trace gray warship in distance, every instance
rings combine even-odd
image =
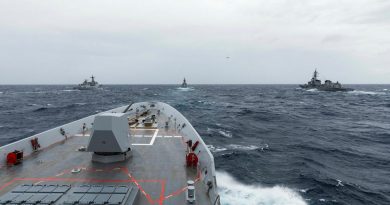
[[[185,77],[182,84],[181,83],[181,88],[187,88],[187,85],[188,87]]]
[[[186,118],[174,108],[167,104],[160,102],[139,102],[113,109],[75,121],[4,146],[0,147],[0,204],[44,204],[85,205],[89,204],[100,205],[182,205],[187,204],[210,205],[220,205],[220,199],[217,189],[216,174],[213,155],[197,132]]]
[[[325,80],[325,83],[323,84],[322,85],[321,80],[318,79],[319,73],[315,69],[312,79],[307,84],[301,85],[300,86],[301,88],[306,89],[316,89],[322,91],[334,91],[332,92],[341,91],[352,91],[355,89],[349,88],[344,88],[339,82],[333,83],[333,82],[329,80]]]
[[[78,85],[79,86],[74,87],[74,89],[83,90],[90,90],[101,89],[102,87],[96,80],[95,82],[95,77],[93,76],[91,76],[91,81],[89,82],[86,80],[85,79],[83,83]]]

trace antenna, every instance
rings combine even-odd
[[[316,80],[319,75],[318,71],[317,73],[317,67],[314,72],[313,76],[314,80],[315,78]]]

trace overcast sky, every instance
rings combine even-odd
[[[138,84],[179,83],[184,76],[191,83],[301,83],[308,81],[314,69],[318,68],[321,79],[337,80],[343,83],[390,83],[390,0],[144,0],[140,1],[124,0],[0,0],[0,84],[31,84],[77,84],[94,73],[100,83],[107,84]]]

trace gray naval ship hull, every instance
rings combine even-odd
[[[94,204],[139,205],[164,204],[177,205],[190,204],[188,197],[188,180],[192,180],[195,190],[192,204],[209,205],[220,204],[215,174],[214,159],[203,140],[185,117],[172,107],[164,103],[158,102],[143,102],[117,108],[72,122],[4,146],[0,147],[0,204]],[[132,153],[127,160],[109,163],[101,163],[92,161],[92,153],[86,152],[85,148],[94,132],[93,124],[96,116],[114,114],[124,113],[128,124],[127,131]],[[186,140],[191,140],[199,143],[194,152],[200,158],[196,167],[186,167],[186,155],[189,151]],[[16,150],[24,152],[23,162],[13,165],[6,164],[9,154]],[[149,116],[154,116],[155,122],[151,124],[146,124]],[[35,140],[39,143],[39,147],[33,147],[31,141]],[[81,129],[85,122],[86,129]]]
[[[355,89],[349,88],[338,88],[322,86],[315,86],[305,85],[301,85],[299,86],[303,89],[309,90],[312,89],[316,89],[320,91],[339,92],[337,91],[343,92],[352,91]]]
[[[77,86],[72,89],[79,90],[96,90],[103,89],[101,85],[97,85],[99,86]]]

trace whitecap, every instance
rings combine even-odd
[[[64,89],[66,90],[62,90],[60,91],[67,92],[76,92],[81,90],[73,89]]]
[[[215,147],[212,145],[207,145],[207,146],[211,152],[215,153],[225,151],[227,150],[227,148],[219,147]]]
[[[225,137],[230,138],[234,137],[233,136],[231,132],[229,131],[227,131],[219,130],[218,133]]]
[[[241,183],[236,180],[226,172],[218,172],[216,173],[219,191],[221,198],[221,204],[224,205],[305,205],[307,204],[303,198],[296,192],[289,188],[284,186],[264,187],[260,185],[246,185]]]
[[[309,190],[307,189],[300,189],[299,192],[304,193],[305,193]]]
[[[335,180],[338,182],[336,186],[338,187],[339,186],[344,186],[342,183],[342,181],[338,179]]]
[[[214,130],[214,129],[207,127],[206,131],[209,133],[213,132]]]
[[[315,89],[309,89],[305,91],[312,92],[317,92],[318,90],[314,88]]]
[[[193,87],[181,88],[183,87],[178,87],[177,90],[182,91],[191,91],[195,89]]]
[[[229,147],[228,148],[235,150],[248,151],[259,149],[259,147],[254,145],[249,145],[247,146],[243,145],[231,144],[227,146]],[[268,146],[267,147],[268,149]]]
[[[380,92],[367,91],[353,90],[355,91],[350,91],[347,93],[354,94],[358,94],[373,95],[382,95],[386,93]]]

